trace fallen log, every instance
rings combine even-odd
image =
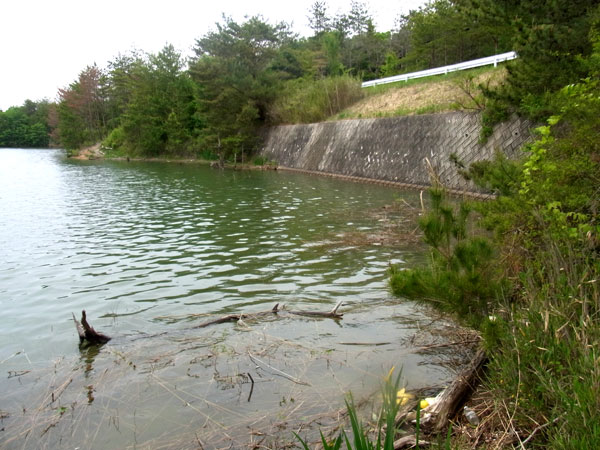
[[[290,314],[312,317],[318,317],[340,319],[343,317],[343,313],[336,312],[344,301],[339,301],[333,309],[325,312],[319,311],[285,310],[284,306],[280,307],[278,303],[274,305],[272,309],[265,311],[261,311],[253,313],[243,313],[231,314],[207,321],[193,327],[194,328],[203,328],[211,325],[229,322],[237,322],[241,320],[260,318],[272,314],[276,314],[283,312]]]
[[[476,354],[469,366],[461,372],[457,378],[443,391],[438,402],[430,407],[423,411],[422,416],[421,424],[424,429],[436,432],[440,432],[446,428],[450,419],[455,415],[459,408],[466,400],[469,394],[475,389],[488,358],[484,350],[480,349]]]
[[[79,337],[80,343],[87,342],[91,344],[103,344],[111,340],[111,337],[98,332],[87,322],[86,313],[84,309],[82,311],[81,323],[77,320],[74,314],[72,314]]]

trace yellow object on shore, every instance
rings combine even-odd
[[[435,397],[428,397],[421,400],[420,399],[419,405],[421,410],[424,410],[431,406],[433,406],[437,404],[440,400],[442,396],[443,391]]]
[[[406,391],[404,387],[397,392],[397,403],[401,406],[405,405],[410,399],[414,398],[414,395],[411,394],[407,392]]]

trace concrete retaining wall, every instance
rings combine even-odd
[[[496,150],[502,151],[509,157],[516,157],[522,144],[531,138],[530,130],[533,125],[526,120],[515,118],[496,127],[493,134],[484,145],[479,143],[481,120],[479,113],[453,112],[449,113],[376,119],[362,119],[299,125],[279,126],[270,128],[266,133],[261,155],[276,161],[281,167],[422,186],[429,186],[429,177],[424,158],[429,160],[444,184],[450,189],[475,192],[475,186],[461,177],[456,166],[449,157],[453,154],[467,165],[472,162],[492,158]]]

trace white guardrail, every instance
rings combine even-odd
[[[478,59],[441,67],[415,72],[374,80],[367,81],[362,83],[362,88],[383,84],[401,81],[406,81],[412,79],[449,73],[450,72],[468,69],[493,64],[495,68],[499,62],[502,62],[515,59],[518,57],[515,51],[505,53],[491,56]]]

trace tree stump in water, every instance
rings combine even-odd
[[[111,340],[110,337],[98,332],[92,327],[91,327],[87,321],[86,314],[85,310],[82,310],[81,322],[78,321],[73,314],[73,318],[80,339],[80,343],[87,342],[91,344],[103,344]]]

